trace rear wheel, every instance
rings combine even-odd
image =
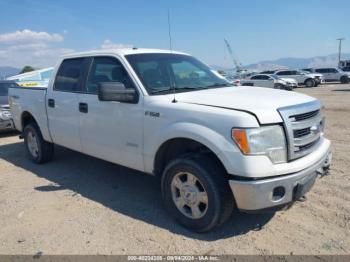
[[[231,214],[234,206],[234,201],[233,196],[228,184],[226,171],[222,167],[213,157],[202,155],[184,156],[170,162],[165,169],[162,178],[162,194],[164,203],[167,210],[180,224],[192,230],[199,232],[203,232],[208,231],[221,224],[227,220]]]
[[[343,76],[343,78],[342,76],[340,80],[342,84],[346,84],[349,83],[349,77]]]
[[[315,85],[315,80],[311,79],[307,79],[305,82],[305,86],[309,88],[316,86]]]
[[[32,161],[39,164],[44,163],[50,161],[53,157],[53,144],[45,141],[42,136],[41,132],[37,124],[35,123],[31,123],[27,125],[26,125],[23,132],[24,136],[25,147],[26,149],[27,154]]]

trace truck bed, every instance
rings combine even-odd
[[[46,141],[51,141],[51,137],[49,132],[46,105],[46,95],[47,89],[37,87],[33,88],[23,87],[17,87],[13,88],[9,88],[9,101],[15,127],[18,131],[22,132],[23,128],[22,117],[30,112],[31,115],[36,119],[37,123],[40,127],[43,136]]]

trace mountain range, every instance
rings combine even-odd
[[[274,60],[266,60],[256,63],[242,66],[245,68],[254,71],[259,71],[271,69],[283,69],[287,68],[298,69],[310,67],[336,67],[338,63],[338,54],[331,54],[324,56],[318,56],[307,58],[297,58],[291,57],[281,58]],[[213,65],[212,67],[218,70],[227,70],[229,71],[233,69],[231,68],[220,66]],[[350,53],[342,54],[342,59],[350,59]]]
[[[20,71],[20,69],[8,66],[0,66],[0,79],[3,79],[9,76],[15,75],[19,73]]]
[[[318,56],[307,58],[297,58],[291,57],[281,58],[274,60],[266,60],[258,62],[253,64],[245,65],[243,67],[252,71],[259,71],[271,69],[280,69],[291,68],[295,69],[299,68],[316,67],[336,67],[338,63],[338,54],[331,54],[324,56]],[[17,74],[19,73],[20,69],[8,66],[0,66],[0,79],[4,79],[6,77]],[[211,67],[218,70],[231,71],[234,69],[228,67],[217,65],[211,65]],[[350,53],[342,54],[342,59],[350,59]]]

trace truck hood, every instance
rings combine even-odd
[[[306,95],[294,92],[257,87],[235,87],[218,88],[191,92],[180,93],[176,94],[176,99],[178,102],[202,105],[244,111],[254,114],[262,125],[263,124],[278,123],[283,121],[277,109],[283,107],[305,103],[316,100],[316,99]]]

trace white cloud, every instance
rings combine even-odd
[[[105,39],[101,45],[101,49],[114,49],[127,48],[131,48],[134,46],[131,44],[127,44],[115,43],[114,44],[111,40],[107,39],[106,40]]]
[[[0,34],[0,66],[12,66],[20,68],[27,64],[39,68],[49,66],[53,66],[61,55],[75,51],[73,50],[57,46],[57,42],[61,42],[65,39],[60,34],[43,32],[37,32],[27,29],[23,29],[25,30],[8,33]]]
[[[55,33],[51,34],[46,32],[38,32],[27,29],[25,29],[21,31],[17,31],[9,33],[0,34],[0,43],[9,43],[7,44],[16,43],[24,43],[43,42],[60,42],[64,40],[64,38],[62,35]]]

